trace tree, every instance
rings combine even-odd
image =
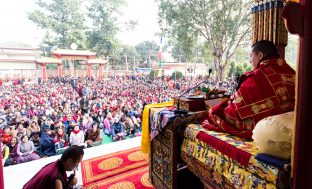
[[[125,45],[121,48],[120,48],[116,57],[116,68],[119,69],[126,69],[130,70],[133,69],[134,65],[134,57],[137,57],[138,55],[135,48],[133,46]]]
[[[251,2],[246,0],[222,0],[218,1],[214,0],[191,0],[183,1],[159,0],[159,15],[161,27],[163,32],[175,39],[181,44],[186,44],[185,48],[189,49],[196,44],[196,41],[205,40],[209,43],[212,49],[213,61],[214,67],[217,72],[217,79],[222,80],[225,73],[224,73],[231,57],[232,57],[239,46],[245,45],[247,40],[249,39],[247,35],[251,31],[250,10]]]
[[[47,0],[37,0],[36,3],[40,8],[28,14],[28,18],[35,23],[39,27],[46,30],[49,37],[44,39],[43,43],[49,45],[53,44],[63,48],[69,48],[72,43],[76,43],[80,48],[85,48],[85,37],[84,33],[85,29],[85,19],[80,7],[82,0],[55,0],[51,1]]]
[[[229,78],[235,76],[236,68],[235,63],[234,62],[230,62],[228,69],[228,75],[227,75]]]
[[[151,63],[153,60],[157,60],[157,53],[159,49],[159,47],[156,42],[152,41],[144,41],[135,46],[135,48],[137,52],[139,57],[138,58],[140,62],[141,63],[145,62],[148,64],[144,65],[142,66],[144,67],[151,67]]]
[[[235,62],[230,62],[227,76],[230,77],[239,77],[245,73],[250,71],[252,70],[252,66],[246,63],[240,64],[235,64]]]
[[[116,36],[116,35],[120,28],[117,22],[118,16],[122,15],[119,9],[125,4],[124,0],[92,0],[87,7],[87,15],[90,20],[92,24],[92,29],[87,32],[88,43],[88,47],[96,51],[98,55],[113,56],[119,52],[116,52],[119,47],[122,47]],[[136,22],[129,22],[127,26],[129,28],[133,28]]]
[[[151,70],[149,76],[150,79],[154,79],[157,78],[157,72],[155,70]]]
[[[179,71],[174,71],[171,76],[172,79],[181,79],[183,77],[183,73]]]
[[[185,62],[186,62],[186,57],[183,53],[182,48],[178,46],[173,46],[173,48],[171,50],[171,55],[174,59],[176,61],[180,63]]]

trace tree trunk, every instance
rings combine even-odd
[[[223,81],[224,76],[224,72],[225,68],[224,68],[221,66],[220,65],[219,72],[219,81]]]
[[[222,62],[222,57],[220,56],[215,56],[214,59],[214,65],[216,73],[215,78],[217,82],[220,81],[222,81],[224,72],[224,69],[221,64]]]

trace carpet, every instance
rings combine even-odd
[[[140,147],[136,147],[138,148],[134,148],[114,153],[82,161],[81,165],[82,169],[82,178],[84,186],[98,181],[102,183],[103,182],[109,182],[104,180],[107,178],[111,178],[116,176],[116,178],[120,178],[124,175],[129,173],[134,174],[134,173],[130,171],[140,168],[146,168],[148,165],[147,156],[140,151]]]
[[[85,189],[154,189],[153,185],[150,183],[148,174],[149,174],[147,165],[145,165],[145,166],[128,171],[108,178],[85,185]]]

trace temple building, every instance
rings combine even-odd
[[[37,70],[37,66],[35,62],[35,60],[40,54],[40,49],[32,48],[18,48],[4,47],[0,47],[0,74],[3,79],[7,77],[12,76],[16,77],[21,76],[30,77],[35,75],[32,74],[36,74],[35,70]]]

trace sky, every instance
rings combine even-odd
[[[43,36],[44,32],[40,29],[33,23],[27,18],[27,13],[33,11],[38,6],[35,4],[35,0],[0,0],[0,27],[1,25],[0,34],[0,44],[8,41],[12,41],[25,43],[30,45],[34,47],[37,47],[41,40]],[[118,34],[118,38],[125,44],[134,45],[146,40],[153,40],[159,43],[159,37],[155,37],[155,33],[159,32],[159,28],[157,20],[157,6],[154,0],[127,0],[127,6],[122,9],[123,15],[122,19],[129,19],[136,20],[138,24],[134,30],[132,31],[123,32]]]

